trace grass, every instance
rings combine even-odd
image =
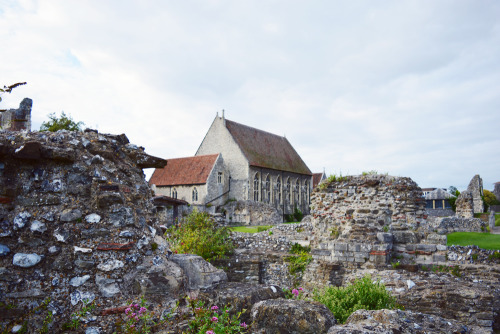
[[[253,233],[255,233],[265,231],[271,228],[273,226],[269,225],[266,225],[268,226],[242,226],[230,227],[230,230],[234,232]]]
[[[469,232],[456,232],[447,235],[447,246],[455,245],[464,246],[473,245],[477,245],[479,248],[491,250],[500,250],[500,235],[487,233]]]
[[[294,222],[284,222],[284,224],[297,224],[302,222],[296,221]]]

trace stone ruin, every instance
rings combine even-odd
[[[484,213],[484,204],[482,199],[483,193],[483,184],[482,180],[479,175],[475,175],[470,182],[467,189],[459,195],[456,201],[456,216],[464,218],[473,218],[475,213]]]
[[[0,110],[0,130],[10,130],[14,131],[29,130],[31,129],[31,119],[32,99],[26,98],[22,100],[18,109]]]

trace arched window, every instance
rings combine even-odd
[[[285,191],[285,198],[288,203],[291,203],[291,185],[290,180],[288,177],[287,180]]]
[[[297,178],[294,188],[294,203],[296,206],[300,205],[300,184],[298,179]]]
[[[276,201],[278,204],[282,204],[282,190],[281,177],[278,176],[276,186],[276,190],[277,192],[276,197]]]
[[[257,172],[254,177],[254,201],[259,201],[260,179],[259,175]]]
[[[192,201],[194,202],[198,201],[198,192],[196,188],[197,187],[194,187],[192,193]]]
[[[177,192],[176,188],[173,188],[172,193],[172,198],[177,199]]]
[[[305,181],[304,203],[307,206],[309,203],[309,182],[307,181]]]
[[[267,203],[270,203],[271,199],[271,195],[270,190],[271,189],[270,184],[270,177],[271,176],[267,175],[264,186],[264,193],[265,199],[263,200]]]

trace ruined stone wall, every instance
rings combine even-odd
[[[311,210],[315,235],[313,253],[316,259],[332,262],[349,262],[361,264],[368,262],[379,264],[384,264],[388,262],[392,251],[407,253],[411,255],[442,251],[437,248],[433,241],[426,240],[427,236],[419,231],[420,226],[426,223],[425,208],[425,202],[421,195],[421,190],[416,183],[409,178],[383,175],[368,175],[366,176],[350,176],[315,189],[311,199]],[[440,245],[444,242],[439,240]]]
[[[151,193],[141,168],[163,167],[166,161],[146,155],[143,149],[129,143],[125,135],[108,135],[90,131],[85,133],[61,131],[55,133],[41,132],[20,132],[0,131],[0,156],[3,166],[0,176],[0,300],[1,325],[9,326],[29,319],[28,332],[37,332],[48,312],[54,313],[49,332],[59,332],[63,323],[70,321],[70,315],[81,308],[83,300],[96,301],[97,309],[89,326],[105,332],[112,332],[115,320],[109,319],[106,309],[121,306],[144,293],[149,301],[161,298],[163,305],[168,305],[184,287],[184,277],[180,268],[165,257],[167,243],[161,238],[151,198]],[[37,306],[50,298],[47,310],[33,313]]]
[[[474,213],[484,213],[484,204],[482,199],[483,193],[483,184],[482,180],[479,175],[475,175],[471,180],[466,191],[462,192],[458,197],[456,201],[456,216],[464,218],[472,218],[474,215]]]
[[[275,225],[281,223],[283,219],[280,213],[273,207],[265,203],[250,201],[231,201],[224,205],[222,209],[225,211],[226,221],[228,224],[237,226],[240,225]]]
[[[4,111],[0,111],[0,130],[10,130],[12,131],[31,130],[31,119],[32,99],[26,98],[20,103],[20,107],[17,109],[11,109]]]

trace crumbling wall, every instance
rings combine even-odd
[[[367,175],[365,176],[349,176],[316,189],[312,196],[311,206],[315,236],[313,254],[316,259],[331,262],[348,262],[360,264],[368,262],[376,264],[385,264],[389,262],[392,252],[400,252],[411,256],[420,255],[430,255],[435,252],[440,252],[447,249],[439,238],[429,239],[427,234],[418,231],[421,225],[426,224],[425,207],[425,202],[421,195],[421,190],[416,183],[409,178],[384,175]]]
[[[281,223],[283,219],[276,208],[270,205],[265,203],[246,200],[247,201],[231,201],[224,205],[221,210],[225,212],[227,223],[231,225],[275,225]]]
[[[484,204],[482,199],[483,193],[483,184],[482,180],[479,175],[475,175],[471,180],[466,191],[462,192],[458,197],[456,201],[456,216],[464,218],[472,218],[474,215],[474,213],[484,213]]]
[[[85,133],[61,131],[55,133],[43,132],[22,132],[0,131],[0,263],[0,324],[8,327],[28,319],[28,332],[37,332],[48,312],[52,312],[54,321],[50,323],[49,332],[59,332],[61,324],[71,320],[70,314],[80,309],[84,300],[95,301],[97,306],[94,319],[88,326],[97,328],[103,332],[113,332],[115,321],[109,315],[123,312],[119,308],[144,293],[149,301],[161,299],[164,309],[186,286],[183,270],[176,263],[169,261],[165,254],[167,245],[160,236],[149,188],[141,168],[164,167],[165,160],[147,155],[142,148],[129,143],[126,135],[106,135],[90,130]],[[33,313],[35,308],[50,299],[47,310]]]
[[[10,130],[12,131],[31,130],[31,119],[32,99],[26,98],[22,100],[18,109],[11,109],[3,111],[0,111],[0,130]]]

